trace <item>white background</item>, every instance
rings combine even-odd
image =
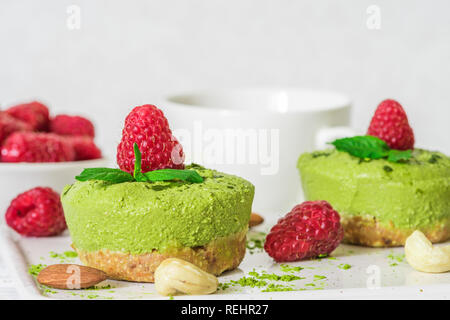
[[[4,107],[13,102],[38,98],[49,104],[53,112],[77,113],[91,117],[97,125],[98,141],[107,153],[112,154],[119,139],[124,117],[133,106],[155,102],[161,94],[204,87],[297,86],[341,91],[351,96],[354,102],[353,126],[363,134],[378,102],[387,97],[397,98],[406,108],[415,131],[418,145],[450,153],[450,1],[387,0],[383,1],[351,0],[342,1],[332,0],[165,0],[152,1],[136,0],[117,1],[109,0],[0,0],[0,105]],[[67,29],[67,7],[77,4],[81,10],[81,29],[73,30]],[[369,30],[366,24],[369,17],[366,11],[370,5],[377,5],[381,11],[381,29]],[[5,277],[5,270],[0,267],[0,287],[12,286],[11,280]],[[0,296],[13,298],[11,288],[2,288]]]
[[[98,141],[106,152],[112,154],[119,139],[123,120],[128,111],[136,105],[155,102],[161,94],[181,90],[209,87],[276,86],[295,86],[337,90],[348,94],[354,101],[353,126],[363,134],[378,102],[387,97],[397,98],[406,108],[416,134],[417,145],[450,153],[450,1],[424,1],[398,0],[376,1],[354,0],[349,1],[249,0],[175,0],[162,1],[63,0],[43,1],[1,0],[0,6],[0,102],[5,107],[11,102],[36,98],[48,103],[54,112],[81,113],[93,119],[97,125]],[[74,4],[81,8],[81,29],[72,31],[67,26],[67,7]],[[377,5],[381,11],[381,28],[373,31],[367,27],[367,7]]]

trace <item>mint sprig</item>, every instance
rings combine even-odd
[[[81,174],[74,178],[79,181],[98,180],[106,181],[114,183],[131,182],[135,181],[138,182],[152,182],[161,181],[180,180],[195,183],[200,183],[204,181],[203,177],[199,175],[197,171],[193,170],[164,169],[151,171],[143,173],[141,169],[142,155],[136,143],[134,144],[135,164],[133,175],[119,169],[107,168],[88,168],[83,170]]]
[[[380,159],[385,158],[389,161],[395,163],[408,160],[412,157],[412,150],[406,150],[406,151],[390,149],[386,142],[374,136],[355,136],[336,140],[330,144],[335,146],[337,150],[346,152],[356,157],[363,159]]]
[[[134,171],[133,176],[135,177],[141,173],[141,168],[142,156],[138,146],[135,142],[133,146],[134,150],[135,158]]]

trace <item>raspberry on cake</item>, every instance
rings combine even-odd
[[[21,235],[39,237],[58,235],[66,229],[66,225],[62,206],[58,193],[49,188],[43,187],[38,187],[27,191],[17,196],[11,203],[6,212],[5,217],[7,224]]]
[[[390,99],[388,99],[383,101],[379,104],[370,124],[367,134],[373,136],[377,137],[385,141],[391,149],[402,150],[414,149],[415,140],[413,131],[409,124],[408,118],[402,106],[397,101]]]
[[[83,117],[79,116],[62,115],[58,115],[51,119],[50,126],[50,131],[56,134],[62,135],[73,136],[88,136],[93,138],[95,136],[95,132],[94,127],[91,121]]]
[[[9,108],[5,111],[13,117],[23,121],[29,124],[34,131],[47,131],[49,126],[49,112],[48,107],[38,101],[34,101],[29,103],[21,104]]]
[[[340,243],[343,237],[343,229],[340,223],[340,216],[331,206],[327,201],[316,201],[314,202],[305,202],[296,206],[284,217],[278,220],[277,224],[272,227],[265,241],[264,248],[267,253],[278,262],[282,262],[295,261],[317,257],[330,254]]]
[[[74,149],[72,145],[62,137],[54,134],[48,133],[24,132],[15,132],[8,137],[4,142],[1,148],[1,162],[52,162],[73,161],[75,157]]]
[[[167,168],[180,169],[184,168],[184,160],[183,149],[177,140],[172,134],[167,120],[162,111],[153,105],[142,105],[134,108],[125,119],[125,124],[122,133],[122,138],[117,149],[117,163],[121,169],[127,172],[132,173],[134,169],[134,160],[133,146],[136,142],[142,154],[142,168],[143,172],[159,169]]]

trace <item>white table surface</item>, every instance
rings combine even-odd
[[[388,262],[384,256],[395,249],[393,249],[388,252],[367,254],[370,259],[361,264],[365,265],[368,263],[380,265],[384,271],[383,273],[384,277],[388,276],[392,285],[387,287],[382,287],[383,291],[382,295],[376,293],[380,290],[372,290],[368,293],[366,288],[349,289],[344,296],[342,290],[330,290],[308,291],[311,296],[304,296],[301,298],[318,299],[322,298],[318,294],[336,291],[334,295],[327,298],[342,299],[378,299],[382,298],[386,299],[449,299],[449,274],[436,275],[424,274],[415,272],[409,268],[406,262],[401,263],[392,270],[388,265],[382,266]],[[12,269],[8,269],[14,267],[13,259],[14,257],[5,245],[10,244],[7,237],[0,237],[0,300],[11,299],[32,298],[23,288],[18,279],[19,275]],[[348,262],[356,267],[358,258],[361,254],[347,256],[345,255],[341,256],[337,252],[337,256],[340,262]],[[35,260],[43,256],[46,250],[42,249],[40,253],[39,250],[28,250],[28,254],[32,253],[36,255]],[[292,299],[291,292],[278,292],[278,298],[283,299]],[[58,245],[64,245],[60,251],[57,247],[57,252],[62,251],[67,246],[63,237],[52,248]],[[249,260],[258,258],[258,254],[248,256]],[[360,291],[366,294],[365,296],[359,294],[355,295],[355,290]],[[26,241],[21,244],[30,247],[30,242]],[[345,277],[343,279],[351,280],[355,277]],[[256,298],[264,299],[268,297],[260,297],[255,295]],[[325,266],[322,272],[329,271]],[[16,271],[23,273],[25,271],[17,269]],[[362,249],[353,248],[353,250],[361,251]],[[250,261],[249,265],[255,265],[255,263]],[[8,257],[13,260],[4,260]],[[42,247],[46,247],[44,242]],[[343,259],[353,259],[352,261]],[[222,298],[227,298],[225,294]],[[20,296],[21,291],[24,295]],[[180,299],[187,298],[182,296]]]
[[[20,297],[16,289],[15,288],[15,281],[10,274],[10,273],[3,261],[3,259],[1,255],[0,256],[0,300],[11,299],[20,299]]]
[[[4,260],[3,254],[0,250],[0,300],[11,299],[20,299],[19,292],[14,288],[17,286],[16,281],[13,277]],[[3,216],[0,216],[0,232],[5,225]],[[3,248],[2,243],[0,243],[0,248]],[[4,239],[0,236],[0,242]]]

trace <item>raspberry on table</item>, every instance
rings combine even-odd
[[[29,103],[21,104],[8,108],[6,112],[13,117],[23,121],[29,124],[34,131],[48,131],[50,121],[49,118],[49,111],[47,107],[43,104],[39,102],[34,101]]]
[[[11,203],[5,214],[6,223],[17,232],[22,235],[32,237],[41,237],[57,235],[66,230],[66,224],[62,206],[59,194],[47,187],[37,187],[18,195]]]
[[[50,131],[56,134],[62,135],[75,136],[88,136],[93,138],[95,135],[95,131],[94,126],[91,121],[83,117],[79,116],[62,115],[58,115],[51,119],[50,126]]]
[[[4,142],[1,148],[1,162],[54,162],[73,161],[75,158],[75,153],[72,144],[62,137],[51,133],[23,132],[15,132],[8,137]]]
[[[6,138],[11,134],[14,132],[19,131],[31,131],[31,126],[24,122],[13,117],[9,115],[5,112],[0,112],[0,146]]]
[[[87,136],[68,136],[67,138],[73,146],[75,153],[75,161],[83,160],[87,160],[98,159],[102,157],[101,151],[96,145],[93,139]]]
[[[273,226],[266,238],[264,246],[265,251],[277,262],[284,262],[308,259],[330,254],[339,245],[343,238],[344,234],[340,221],[340,216],[331,206],[327,201],[308,201],[294,207],[287,215],[278,220],[277,224]]]
[[[162,111],[153,105],[142,105],[134,108],[126,117],[121,140],[117,149],[117,163],[122,171],[133,173],[135,160],[133,144],[136,142],[142,154],[142,172],[146,172],[154,170],[167,168],[180,169],[184,169],[184,156],[182,146],[172,134],[167,120]]]
[[[383,101],[379,104],[371,121],[367,134],[381,139],[386,142],[391,149],[404,150],[414,149],[415,140],[413,131],[409,124],[408,118],[402,106],[397,101],[390,99],[388,99]]]

